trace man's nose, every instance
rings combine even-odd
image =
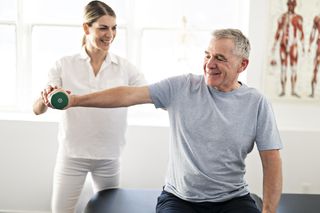
[[[208,60],[207,65],[209,68],[215,67],[216,63],[216,61],[214,57],[212,57]]]

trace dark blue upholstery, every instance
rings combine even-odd
[[[320,213],[320,194],[291,194],[286,193],[282,194],[280,202],[278,208],[277,213]]]
[[[155,209],[157,201],[157,198],[160,194],[162,190],[136,189],[110,189],[99,192],[92,197],[88,203],[85,209],[84,213],[155,213]]]
[[[162,189],[109,189],[97,193],[91,198],[86,207],[84,212],[87,213],[155,213],[155,209],[157,201],[157,197],[161,194]],[[320,195],[310,194],[282,194],[277,213],[320,213]],[[261,211],[262,205],[262,200],[258,195],[251,193],[251,197],[255,200],[257,206]]]

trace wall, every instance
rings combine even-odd
[[[35,211],[44,212],[48,212],[50,207],[50,202],[53,170],[57,148],[56,135],[57,137],[57,123],[44,121],[30,121],[0,120],[1,139],[0,142],[0,166],[1,170],[0,181],[0,212],[10,210],[16,212],[26,210],[34,213]],[[121,173],[121,186],[131,188],[160,188],[163,184],[167,161],[168,143],[169,136],[168,127],[144,127],[130,126],[127,133],[128,141],[127,146],[123,153]],[[85,197],[91,193],[87,185]]]
[[[56,138],[57,130],[57,123],[43,122],[11,121],[1,120],[0,123],[1,138],[0,143],[0,166],[1,170],[0,181],[0,210],[48,210],[49,207],[52,181],[52,174],[55,157],[55,153],[57,148]]]
[[[0,203],[0,210],[15,212],[49,212],[53,166],[57,147],[56,141],[57,123],[38,120],[32,121],[25,121],[0,119]],[[320,106],[291,105],[283,103],[275,103],[273,104],[281,135],[285,147],[282,152],[284,176],[284,192],[293,193],[320,193],[320,168],[318,164],[320,156],[317,152],[320,148]],[[168,153],[167,149],[169,137],[169,127],[139,126],[133,125],[129,127],[127,136],[128,140],[127,146],[123,153],[121,177],[121,186],[133,188],[159,188],[163,185]],[[263,91],[263,70],[265,61],[263,52],[268,51],[266,47],[268,19],[268,0],[260,1],[251,0],[250,27],[249,35],[252,45],[252,56],[248,70],[248,84]],[[247,180],[252,191],[261,194],[261,168],[258,154],[256,150],[247,158]]]

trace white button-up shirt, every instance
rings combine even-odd
[[[119,158],[122,149],[125,143],[125,134],[127,126],[127,108],[117,108],[105,109],[95,108],[75,107],[62,111],[62,119],[59,125],[59,135],[58,133],[59,146],[62,152],[70,157],[94,159],[114,159]],[[80,54],[64,57],[57,61],[54,66],[49,72],[49,78],[48,85],[58,86],[70,91],[74,94],[85,94],[118,86],[130,85],[131,86],[137,86],[146,84],[144,77],[135,67],[126,60],[118,56],[109,53],[102,65],[97,75],[95,76],[90,62],[90,58],[83,47]]]

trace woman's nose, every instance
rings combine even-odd
[[[112,29],[108,29],[105,34],[107,37],[113,37],[114,35]]]

